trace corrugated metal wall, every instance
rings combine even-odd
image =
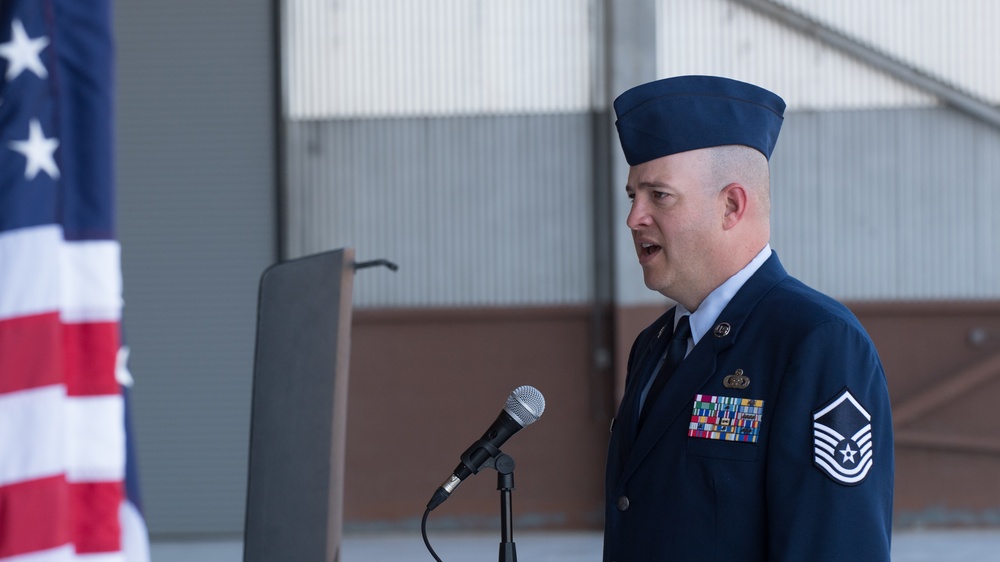
[[[1000,104],[1000,75],[995,71],[996,53],[1000,52],[1000,34],[995,33],[1000,18],[1000,3],[993,0],[963,0],[959,2],[939,0],[841,0],[834,2],[815,0],[781,0],[776,3],[790,7],[845,33],[856,40],[907,64],[920,69],[929,75],[939,77],[958,88],[993,104]]]
[[[591,107],[592,51],[596,46],[595,11],[597,3],[592,0],[427,0],[419,2],[408,0],[286,0],[283,5],[285,112],[290,119],[301,119],[581,112]]]
[[[593,122],[590,112],[597,68],[593,51],[600,49],[594,3],[589,0],[562,0],[557,2],[441,0],[416,4],[402,0],[337,2],[291,1],[284,4],[286,155],[286,254],[291,257],[342,246],[354,246],[359,259],[386,258],[400,264],[399,272],[371,271],[356,285],[355,302],[360,307],[587,303],[594,295]]]
[[[994,211],[1000,203],[1000,131],[946,109],[933,109],[803,112],[790,113],[773,158],[773,218],[772,243],[793,275],[844,300],[1000,299],[1000,263],[997,242],[1000,237],[1000,223]]]
[[[852,59],[807,35],[795,32],[774,19],[750,9],[738,0],[657,0],[657,72],[661,77],[689,74],[712,74],[745,80],[770,89],[785,98],[789,111],[912,106],[917,105],[927,106],[935,104],[932,97]],[[882,2],[871,2],[869,7],[857,7],[857,12],[864,13],[880,10],[874,6]],[[898,23],[887,22],[883,32],[893,34]]]
[[[536,303],[583,303],[592,297],[593,232],[590,206],[593,181],[588,162],[591,156],[590,120],[586,114],[540,114],[527,116],[497,116],[293,122],[288,125],[288,245],[291,255],[302,255],[344,245],[355,247],[359,260],[386,257],[401,266],[397,273],[381,269],[366,271],[355,287],[355,301],[360,306],[464,306]]]
[[[992,57],[1000,48],[1000,37],[983,29],[983,21],[1000,21],[1000,4],[983,0],[957,4],[937,0],[866,2],[703,0],[657,0],[657,66],[659,75],[718,74],[757,83],[778,93],[788,102],[785,123],[772,160],[773,228],[772,243],[793,275],[843,300],[1000,299],[1000,251],[996,243],[1000,219],[988,210],[1000,202],[1000,172],[994,155],[1000,146],[1000,130],[943,106],[935,97],[751,8],[755,4],[768,3],[791,9],[880,54],[982,101],[995,103],[1000,97],[1000,78],[992,70]],[[658,297],[633,286],[618,296],[623,303],[654,302]]]
[[[285,2],[285,111],[289,138],[285,251],[290,257],[342,245],[356,246],[360,257],[387,257],[405,265],[398,273],[379,272],[359,284],[356,303],[361,307],[584,303],[594,299],[594,254],[605,241],[598,239],[593,189],[621,190],[623,176],[595,187],[594,160],[621,158],[613,144],[613,154],[595,154],[593,116],[605,108],[604,89],[602,2],[582,0],[552,2],[440,0],[417,7],[402,0],[323,2]],[[758,83],[783,95],[790,107],[774,158],[774,247],[800,278],[844,300],[1000,299],[1000,260],[989,237],[1000,229],[1000,220],[982,210],[996,201],[1000,178],[988,155],[1000,140],[998,131],[943,106],[932,95],[753,9],[745,0],[656,0],[656,68],[659,76],[693,73],[718,74]],[[988,70],[989,55],[1000,47],[996,34],[975,33],[1000,7],[984,0],[957,5],[937,0],[827,3],[792,0],[770,3],[795,10],[863,45],[984,101],[1000,100],[1000,77]],[[642,288],[637,265],[618,262],[616,302],[627,305],[657,302],[661,297]],[[629,247],[623,222],[628,202],[613,198],[617,252]]]

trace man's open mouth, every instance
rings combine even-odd
[[[649,243],[640,243],[641,255],[646,256],[650,256],[658,252],[661,248],[661,246]]]

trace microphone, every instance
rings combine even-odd
[[[483,436],[469,447],[461,456],[461,461],[452,474],[436,491],[427,505],[427,511],[432,510],[445,501],[458,486],[469,476],[477,473],[484,467],[488,460],[501,454],[499,448],[515,433],[524,427],[536,421],[544,413],[545,401],[541,392],[531,386],[524,385],[515,389],[507,399],[504,408]]]

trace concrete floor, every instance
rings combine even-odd
[[[898,531],[893,534],[892,562],[977,562],[1000,561],[1000,529],[981,530],[918,530]],[[527,562],[601,562],[602,536],[597,532],[518,532],[514,536],[518,559]],[[344,536],[341,552],[343,562],[425,562],[432,559],[418,533],[391,533],[387,534],[348,534]],[[152,562],[242,562],[242,542],[238,539],[209,541],[152,541],[151,550]],[[495,560],[499,552],[499,534],[476,532],[454,533],[432,533],[428,539],[443,562],[465,562],[471,560]]]

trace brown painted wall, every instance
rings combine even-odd
[[[547,407],[541,419],[512,438],[502,449],[516,460],[514,503],[515,527],[594,528],[601,524],[604,457],[613,404],[620,395],[625,363],[634,335],[666,309],[662,307],[620,308],[611,315],[615,375],[595,371],[592,362],[594,316],[588,307],[555,308],[358,311],[354,318],[347,453],[345,522],[349,528],[415,528],[430,496],[456,466],[460,454],[490,425],[513,388],[526,383],[536,387],[546,396]],[[1000,397],[1000,303],[864,303],[851,306],[871,334],[884,363],[897,422],[896,524],[901,525],[1000,524],[1000,438],[997,433]],[[498,524],[499,504],[495,472],[488,470],[468,479],[448,501],[431,514],[431,526],[493,528]]]
[[[858,304],[851,306],[873,338],[885,366],[893,407],[896,436],[896,456],[895,521],[897,525],[1000,525],[1000,409],[1000,306],[1000,302],[972,303],[920,303]]]
[[[348,528],[412,526],[418,521],[431,495],[454,470],[463,451],[483,434],[499,413],[514,387],[527,384],[538,388],[547,400],[542,418],[512,437],[502,450],[516,460],[513,512],[518,527],[594,527],[601,524],[604,461],[610,416],[610,374],[596,375],[591,367],[590,310],[583,308],[528,308],[355,312],[349,397],[345,513]],[[430,524],[458,527],[491,527],[498,524],[499,506],[496,471],[487,470],[466,480],[450,499],[431,514]]]

